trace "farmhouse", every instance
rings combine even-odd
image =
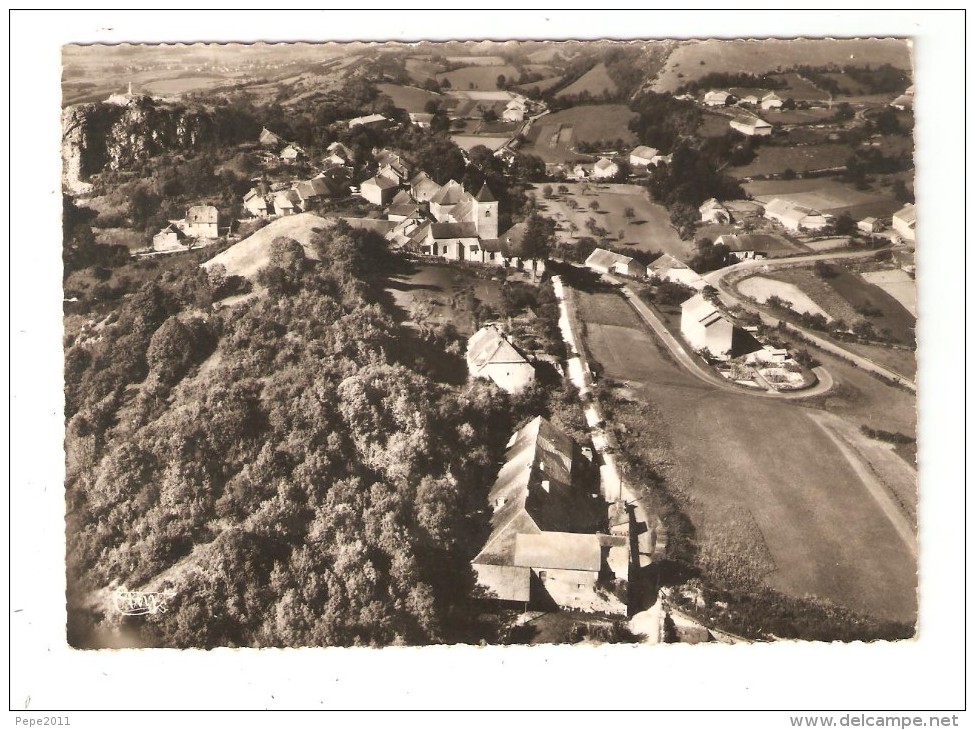
[[[541,417],[536,417],[513,435],[509,443],[505,461],[489,494],[489,503],[494,512],[491,521],[492,530],[482,549],[472,562],[478,585],[487,599],[518,604],[522,608],[533,605],[541,608],[555,606],[580,610],[625,613],[625,606],[617,600],[599,595],[595,589],[601,573],[610,574],[605,562],[609,549],[595,532],[605,513],[586,486],[585,460],[577,458],[577,447],[571,438]]]
[[[727,359],[732,347],[734,325],[717,308],[700,293],[681,303],[681,334],[694,351],[706,350],[717,359]]]
[[[819,231],[830,225],[830,217],[810,208],[798,204],[785,198],[775,198],[768,203],[765,208],[765,217],[778,222],[792,232],[807,231]]]
[[[216,207],[209,205],[192,206],[187,212],[186,219],[185,233],[189,236],[197,238],[213,239],[219,237],[218,228],[219,214]]]
[[[729,93],[736,98],[738,106],[756,106],[759,102],[761,92],[756,93],[756,91],[752,89],[740,88],[730,88]]]
[[[732,97],[727,91],[715,90],[711,90],[705,94],[703,103],[707,106],[715,107],[727,105]]]
[[[631,166],[635,168],[640,167],[646,167],[653,164],[654,159],[659,156],[659,151],[655,148],[641,145],[635,148],[631,151],[629,161]]]
[[[174,223],[171,223],[153,236],[152,247],[154,251],[164,252],[169,251],[179,251],[188,250],[184,242],[186,237],[182,230]]]
[[[760,105],[763,110],[780,109],[783,105],[783,100],[778,95],[773,92],[771,92],[762,97]]]
[[[349,148],[340,142],[336,141],[328,145],[326,149],[327,155],[323,160],[323,165],[328,166],[339,166],[348,164],[354,161],[354,155]]]
[[[297,146],[292,144],[285,147],[280,154],[280,159],[285,162],[292,163],[304,158],[306,156],[303,150]]]
[[[260,145],[270,149],[276,149],[282,145],[283,143],[280,137],[270,131],[266,128],[263,127],[258,139]]]
[[[708,223],[729,224],[733,221],[730,213],[727,208],[714,198],[705,201],[699,208],[702,222]]]
[[[282,216],[292,215],[296,212],[297,204],[297,194],[292,190],[283,190],[276,193],[273,199],[273,207],[276,214]]]
[[[758,117],[741,115],[728,122],[731,128],[747,136],[770,136],[772,132],[772,125]]]
[[[398,179],[383,175],[378,175],[364,181],[360,187],[360,195],[367,200],[375,205],[381,206],[385,206],[392,200],[396,193],[399,186]]]
[[[422,129],[430,129],[433,114],[429,113],[409,113],[410,123]]]
[[[668,281],[685,285],[699,291],[703,290],[707,285],[706,280],[684,263],[669,254],[664,254],[652,262],[647,268],[647,275],[663,281]]]
[[[253,216],[261,218],[268,218],[268,206],[265,194],[255,187],[251,189],[244,195],[243,202],[243,208]]]
[[[752,260],[767,259],[767,251],[758,249],[751,245],[749,237],[744,235],[732,234],[725,234],[718,237],[714,243],[726,246],[729,250],[729,254],[738,261]]]
[[[509,342],[496,326],[486,326],[474,334],[468,342],[466,358],[471,377],[489,379],[508,393],[516,394],[521,392],[535,381],[535,367]]]
[[[605,179],[612,178],[619,174],[619,166],[613,161],[605,157],[598,160],[593,166],[592,173],[592,177],[598,179]]]
[[[367,128],[373,128],[380,127],[386,124],[389,120],[381,114],[373,114],[369,115],[357,117],[347,120],[346,124],[350,129],[358,126],[363,126]]]
[[[858,221],[857,226],[858,230],[865,233],[875,233],[882,230],[882,224],[876,217],[868,217]]]
[[[892,226],[896,233],[905,240],[914,243],[915,241],[916,215],[915,204],[909,203],[892,215]]]
[[[632,258],[603,249],[597,247],[586,260],[584,266],[603,274],[618,274],[638,278],[646,278],[647,272],[646,266]]]
[[[524,121],[526,111],[526,107],[524,99],[517,97],[509,101],[501,115],[502,120],[506,122],[520,122]]]
[[[431,179],[426,173],[421,171],[411,178],[409,182],[411,195],[417,202],[428,202],[440,191],[441,186]]]
[[[303,211],[307,211],[312,204],[329,195],[331,191],[324,178],[319,177],[308,180],[300,181],[295,184],[293,189],[298,197],[298,205]]]

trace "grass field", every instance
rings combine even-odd
[[[825,108],[810,108],[812,109],[776,110],[759,110],[758,114],[771,123],[778,125],[794,125],[818,123],[834,115],[836,111]]]
[[[443,70],[443,65],[431,62],[428,57],[411,57],[405,60],[406,70],[412,80],[416,83],[422,83],[428,79],[435,78],[437,74]]]
[[[317,259],[317,255],[311,245],[317,229],[327,229],[335,223],[311,213],[302,213],[295,215],[279,218],[205,263],[207,270],[219,264],[225,267],[227,275],[236,275],[252,278],[268,263],[271,245],[276,238],[283,237],[293,239],[305,248],[305,256],[311,259]]]
[[[384,94],[392,98],[394,105],[409,112],[423,112],[425,104],[430,100],[439,101],[443,100],[443,96],[417,87],[388,84],[378,84],[377,88]]]
[[[785,81],[787,85],[785,88],[777,89],[776,93],[784,99],[788,98],[792,98],[797,101],[801,100],[812,101],[824,101],[829,98],[829,94],[808,80],[795,73],[787,73],[789,74],[776,75],[776,77]]]
[[[573,150],[580,141],[616,140],[621,139],[627,144],[635,144],[636,139],[627,124],[637,115],[623,105],[611,104],[607,105],[581,105],[542,117],[534,123],[528,137],[528,143],[523,147],[524,151],[537,155],[545,161],[553,163],[571,161],[581,158]],[[561,129],[556,145],[551,144],[555,133]]]
[[[843,166],[853,153],[851,146],[844,144],[837,143],[811,146],[794,147],[774,146],[767,145],[760,148],[754,160],[744,166],[733,168],[733,175],[740,177],[750,177],[781,173],[787,169],[791,169],[796,172],[825,169]]]
[[[768,278],[763,276],[752,276],[738,282],[738,291],[764,304],[771,296],[776,296],[788,303],[789,307],[794,311],[801,313],[818,314],[825,316],[828,320],[833,318],[825,309],[820,306],[795,284],[779,279]]]
[[[461,335],[470,336],[474,331],[474,323],[469,313],[463,308],[455,305],[454,300],[472,286],[478,299],[496,308],[500,305],[500,282],[492,279],[482,278],[459,267],[428,264],[412,265],[410,272],[389,278],[386,288],[394,303],[404,314],[421,317],[426,322],[432,324],[452,324]]]
[[[646,407],[645,438],[656,444],[670,444],[661,469],[668,489],[683,494],[702,554],[728,553],[729,545],[765,546],[772,570],[764,579],[774,588],[795,595],[815,595],[878,617],[910,621],[916,614],[916,558],[824,429],[810,417],[810,410],[789,402],[773,401],[715,390],[679,368],[645,331],[623,322],[600,324],[616,316],[615,305],[601,315],[599,299],[583,303],[580,315],[593,321],[586,326],[589,348],[610,378],[635,382]],[[836,375],[845,388],[827,408],[840,410],[857,429],[868,409],[871,426],[903,431],[903,424],[888,412],[907,413],[911,398],[851,368],[838,368]],[[903,475],[904,463],[894,453],[861,439],[858,443],[871,460],[878,460],[875,473]],[[741,555],[725,554],[724,560],[751,563],[755,549]]]
[[[558,85],[562,81],[563,75],[557,75],[541,79],[538,81],[532,82],[514,87],[513,88],[524,93],[529,93],[532,89],[537,88],[540,92],[544,92]]]
[[[778,196],[799,193],[818,193],[824,200],[820,204],[812,205],[822,212],[839,215],[846,211],[857,220],[867,216],[888,217],[902,207],[888,192],[874,191],[859,191],[852,185],[832,177],[786,180],[781,179],[745,182],[742,187],[754,198],[765,203]]]
[[[705,112],[702,115],[702,120],[698,130],[698,135],[705,137],[721,137],[730,131],[732,131],[729,125],[730,118],[719,114]]]
[[[904,271],[900,269],[885,271],[865,272],[861,273],[862,278],[869,283],[879,287],[899,302],[912,316],[917,317],[917,289],[915,280]]]
[[[617,86],[609,75],[605,64],[599,63],[577,80],[557,93],[556,97],[571,96],[586,92],[594,96],[600,95],[607,91],[614,94],[617,90]]]
[[[755,74],[774,72],[780,67],[786,69],[799,65],[823,66],[832,63],[843,65],[855,63],[877,66],[886,63],[905,69],[911,69],[910,54],[906,41],[894,39],[863,39],[841,40],[813,39],[751,41],[710,39],[702,41],[690,41],[681,45],[673,51],[654,84],[655,91],[673,91],[683,83],[697,79],[710,72],[730,69]],[[683,73],[685,78],[678,78],[677,73]]]
[[[498,65],[496,66],[470,66],[446,72],[436,74],[437,81],[442,81],[445,77],[449,82],[452,88],[458,90],[475,90],[488,91],[497,89],[497,79],[499,75],[504,75],[508,79],[516,79],[519,75],[517,69],[509,65]]]
[[[618,184],[566,183],[569,193],[545,200],[537,190],[539,205],[544,215],[554,218],[559,225],[559,240],[570,241],[577,237],[593,235],[587,230],[587,219],[594,218],[599,227],[606,229],[611,243],[646,251],[661,251],[685,260],[692,254],[693,242],[681,240],[671,225],[668,211],[662,206],[652,201],[645,189],[637,185]],[[571,221],[579,228],[573,237],[569,227]],[[626,218],[625,210],[633,207],[634,218]],[[573,210],[568,203],[570,199],[576,201],[578,208]],[[599,209],[595,212],[588,206],[595,200]],[[619,240],[619,230],[624,230],[623,240]]]

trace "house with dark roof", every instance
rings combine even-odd
[[[503,602],[543,608],[555,607],[625,614],[626,607],[612,596],[596,589],[601,578],[613,578],[606,561],[611,545],[604,544],[609,535],[600,535],[597,531],[605,521],[604,504],[587,481],[592,475],[573,440],[540,415],[518,430],[509,442],[505,461],[488,495],[489,505],[493,511],[490,534],[472,564],[483,597]]]
[[[191,207],[187,210],[185,232],[189,237],[211,239],[219,237],[218,229],[219,215],[217,208],[211,205],[200,205]]]
[[[471,377],[489,379],[508,393],[516,394],[521,392],[535,381],[535,370],[532,364],[504,335],[497,327],[489,325],[478,330],[468,341],[466,360]]]

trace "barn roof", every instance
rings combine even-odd
[[[539,534],[517,534],[515,545],[515,565],[540,569],[560,569],[599,572],[602,553],[599,538],[596,534],[584,534],[560,532],[543,532]]]
[[[191,206],[187,213],[187,221],[192,224],[217,224],[219,215],[217,208],[210,205]]]

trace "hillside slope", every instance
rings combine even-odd
[[[252,279],[260,269],[268,264],[272,242],[279,237],[291,238],[301,244],[308,259],[319,260],[312,243],[317,233],[335,226],[335,220],[327,220],[312,213],[303,213],[278,219],[235,245],[201,265],[208,270],[217,265],[225,266],[227,275],[236,275]]]

